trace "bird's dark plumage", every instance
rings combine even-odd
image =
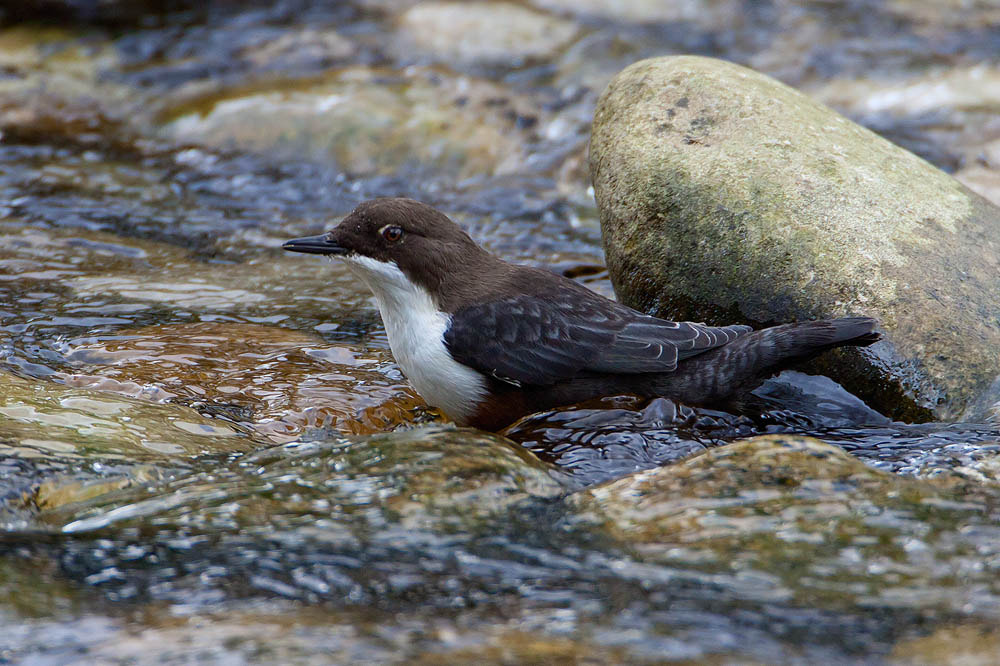
[[[571,283],[554,283],[551,288],[533,293],[521,293],[489,301],[470,304],[453,313],[450,327],[445,334],[445,344],[457,361],[500,379],[520,385],[548,385],[573,379],[582,372],[637,374],[675,371],[679,360],[731,342],[752,329],[747,326],[710,327],[691,323],[678,323],[647,316]]]
[[[861,317],[793,323],[755,331],[743,324],[717,327],[654,318],[603,297],[565,277],[533,268],[509,264],[486,252],[445,215],[427,205],[409,199],[391,198],[364,202],[328,234],[289,241],[283,247],[292,251],[332,255],[343,259],[375,293],[396,359],[419,392],[433,405],[445,408],[460,423],[497,430],[532,412],[606,396],[626,394],[667,398],[694,405],[718,404],[755,387],[764,378],[830,348],[847,345],[865,346],[879,339],[873,318]]]

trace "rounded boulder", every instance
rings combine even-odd
[[[870,315],[879,320],[884,340],[867,349],[846,349],[824,354],[812,368],[834,378],[888,416],[905,420],[984,418],[996,397],[988,394],[1000,372],[1000,210],[934,166],[770,77],[725,61],[693,56],[672,56],[636,62],[617,75],[602,94],[595,113],[590,150],[590,170],[600,215],[608,267],[619,299],[632,307],[672,319],[760,325],[847,315]]]

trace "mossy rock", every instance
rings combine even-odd
[[[1000,373],[1000,210],[930,164],[774,79],[725,61],[681,55],[645,60],[631,65],[616,76],[598,101],[591,140],[590,166],[611,277],[619,298],[630,306],[668,318],[757,325],[842,315],[868,315],[878,318],[886,340],[867,350],[844,350],[827,355],[819,368],[889,416],[908,420],[983,418],[982,395]]]

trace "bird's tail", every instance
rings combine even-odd
[[[683,401],[695,404],[703,404],[724,401],[740,391],[752,389],[764,379],[824,351],[842,346],[868,346],[881,338],[875,330],[876,321],[868,316],[794,323],[758,330],[739,337],[731,343],[692,358],[682,363],[674,373],[660,375],[656,393],[668,397],[677,392]]]

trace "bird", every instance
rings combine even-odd
[[[851,317],[790,323],[757,330],[742,324],[719,326],[666,320],[642,313],[601,295],[567,277],[543,269],[509,263],[483,249],[454,221],[431,206],[409,198],[387,197],[364,201],[326,234],[289,240],[281,246],[286,251],[324,255],[339,259],[374,295],[395,360],[420,397],[459,425],[497,431],[530,414],[610,396],[662,397],[691,406],[721,405],[791,365],[837,346],[867,346],[879,339],[874,318]]]

